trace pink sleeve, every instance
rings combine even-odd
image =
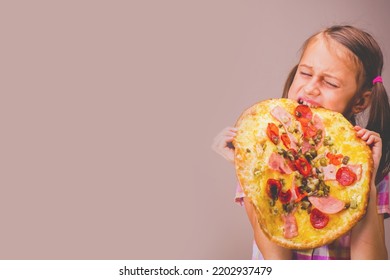
[[[235,202],[241,205],[242,207],[243,205],[243,199],[245,196],[245,194],[242,189],[240,184],[237,181],[236,189],[235,198]]]
[[[389,176],[388,174],[377,186],[377,209],[379,214],[385,214],[385,218],[390,216],[389,197],[389,187],[390,183]]]

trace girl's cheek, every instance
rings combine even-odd
[[[288,99],[296,99],[297,97],[297,89],[296,85],[292,84],[288,92]]]

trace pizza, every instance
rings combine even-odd
[[[281,246],[292,249],[308,249],[322,246],[331,242],[346,233],[362,218],[366,211],[373,165],[371,150],[365,142],[356,136],[356,132],[351,124],[339,113],[322,108],[313,108],[289,99],[270,99],[258,103],[243,112],[236,124],[238,131],[233,143],[235,148],[235,169],[241,187],[254,206],[260,227],[269,239]]]

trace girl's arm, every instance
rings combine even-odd
[[[377,213],[376,197],[376,189],[374,184],[371,184],[370,197],[370,201],[369,201],[366,214],[362,220],[354,227],[352,231],[351,242],[351,259],[387,259],[388,257],[386,246],[385,242],[384,219],[383,215]]]
[[[259,226],[255,210],[253,205],[247,197],[244,197],[244,203],[247,214],[253,229],[255,241],[265,260],[266,259],[277,260],[277,259],[281,260],[285,260],[292,259],[292,251],[288,249],[279,246],[269,240],[265,235]]]
[[[377,213],[377,193],[375,185],[375,179],[381,156],[382,146],[382,142],[379,134],[359,127],[354,127],[357,131],[357,135],[367,142],[367,144],[371,146],[374,165],[374,171],[372,175],[369,200],[366,214],[363,218],[352,230],[351,243],[351,259],[387,259],[388,257],[385,241],[384,219],[383,215]]]

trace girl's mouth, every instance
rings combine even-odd
[[[315,108],[322,107],[321,105],[311,100],[300,98],[298,98],[297,102],[302,105],[305,105],[311,108]]]

